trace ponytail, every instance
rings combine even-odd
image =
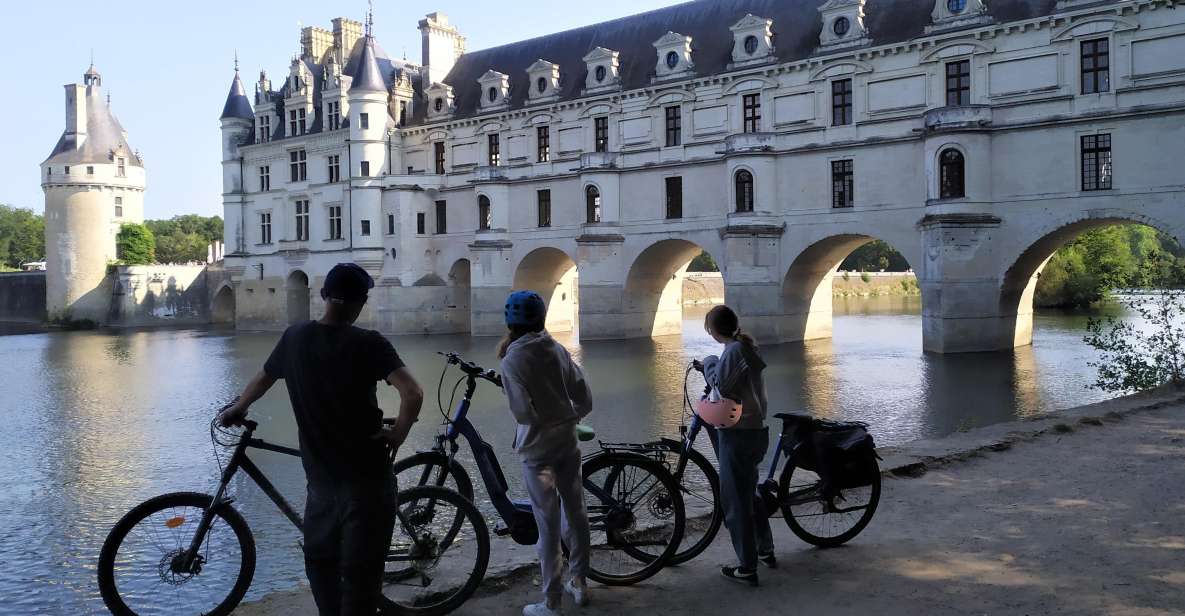
[[[497,358],[500,360],[504,358],[510,345],[519,338],[528,333],[543,331],[542,323],[537,326],[525,326],[521,325],[509,326],[507,332],[499,342],[496,348]]]
[[[705,327],[722,336],[738,340],[752,348],[757,348],[757,343],[752,336],[743,332],[739,324],[739,318],[733,310],[724,304],[712,308],[705,317]]]
[[[754,349],[758,348],[758,345],[755,339],[749,334],[745,333],[738,327],[733,337],[750,347]]]

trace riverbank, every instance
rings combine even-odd
[[[643,584],[626,588],[595,587],[595,606],[569,613],[717,614],[722,604],[732,611],[760,611],[775,605],[793,605],[795,613],[826,614],[879,613],[1006,614],[1185,614],[1185,540],[1178,523],[1185,506],[1185,391],[1161,390],[1062,411],[1034,420],[1004,423],[882,450],[886,475],[880,508],[868,529],[845,548],[817,551],[798,541],[779,520],[773,523],[781,569],[762,571],[763,588],[738,587],[720,578],[716,567],[732,559],[730,545],[723,535],[694,563],[667,570]],[[491,571],[492,579],[458,614],[514,615],[537,596],[533,566]],[[276,594],[237,612],[255,616],[315,614],[310,595],[304,590]],[[494,556],[507,547],[498,541]]]

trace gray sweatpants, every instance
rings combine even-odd
[[[758,553],[771,552],[774,548],[768,513],[756,491],[759,478],[759,466],[768,447],[768,427],[757,429],[709,429],[709,435],[717,455],[720,469],[720,490],[726,525],[740,565],[747,569],[756,569]]]
[[[543,593],[549,604],[556,606],[562,597],[562,568],[561,535],[569,550],[569,571],[571,577],[582,580],[586,578],[589,566],[590,530],[584,503],[581,473],[581,455],[578,448],[553,460],[524,460],[524,481],[530,497],[539,534],[536,546],[541,567]]]

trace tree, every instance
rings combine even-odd
[[[45,255],[44,217],[27,209],[0,204],[0,265],[12,269],[17,268],[27,262],[43,260]]]
[[[1087,326],[1089,334],[1083,340],[1101,352],[1099,360],[1087,363],[1098,370],[1094,387],[1110,392],[1126,392],[1146,390],[1168,383],[1180,386],[1185,384],[1185,325],[1181,318],[1185,308],[1185,292],[1162,289],[1150,299],[1146,296],[1136,296],[1123,300],[1124,304],[1140,316],[1139,321],[1131,319],[1118,320],[1111,316],[1104,320],[1090,319]]]
[[[155,263],[155,239],[151,230],[144,224],[122,224],[116,239],[117,258],[125,264],[136,265]]]
[[[193,261],[204,261],[207,256],[207,247],[210,242],[223,239],[223,220],[218,216],[208,217],[190,214],[174,217],[167,220],[149,220],[144,223],[156,237],[156,258],[163,263],[181,263]]]
[[[719,268],[711,255],[705,251],[701,251],[690,263],[687,271],[694,272],[718,272]]]
[[[874,240],[861,246],[852,252],[840,265],[840,269],[847,271],[878,271],[903,272],[910,269],[910,265],[902,255],[886,242],[879,240]]]
[[[1185,258],[1181,248],[1172,238],[1144,225],[1131,224],[1111,226],[1087,232],[1060,248],[1051,258],[1040,274],[1034,300],[1037,307],[1087,307],[1107,297],[1112,290],[1119,288],[1177,288],[1185,285]]]

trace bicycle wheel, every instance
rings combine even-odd
[[[691,450],[683,475],[679,481],[682,491],[685,509],[685,530],[678,550],[667,565],[678,565],[688,562],[706,550],[718,533],[723,521],[723,511],[720,505],[719,477],[717,471],[701,452]],[[682,442],[670,439],[664,439],[647,445],[660,447],[672,453],[665,458],[665,465],[673,472],[682,448]]]
[[[201,521],[213,499],[210,495],[186,492],[166,494],[148,500],[129,511],[111,530],[102,547],[98,564],[98,582],[102,598],[110,611],[117,616],[145,616],[153,614],[222,616],[230,613],[242,599],[252,581],[256,557],[254,539],[245,521],[228,503],[214,509],[210,526],[189,566],[184,568],[183,563]]]
[[[678,549],[684,531],[685,515],[684,505],[678,484],[661,463],[639,455],[608,453],[594,456],[582,465],[584,496],[590,523],[591,541],[589,579],[608,585],[626,585],[638,583],[652,576],[665,566]]]
[[[834,547],[849,541],[861,532],[872,519],[879,501],[881,490],[881,481],[879,466],[873,474],[874,479],[870,485],[841,490],[835,497],[825,497],[820,491],[821,480],[817,473],[796,467],[792,457],[787,463],[781,475],[779,485],[779,501],[786,522],[794,534],[804,541],[819,547]],[[876,465],[876,459],[870,459],[869,463]]]
[[[411,614],[419,616],[435,616],[448,613],[460,606],[476,591],[486,573],[490,551],[489,533],[484,519],[472,503],[454,491],[434,486],[420,486],[399,491],[398,513],[385,568],[383,590],[385,614]]]
[[[450,461],[446,455],[436,451],[420,452],[397,462],[392,466],[400,487],[409,487],[431,485],[447,488],[457,492],[468,500],[475,502],[472,482],[467,472],[462,465],[455,460]]]

